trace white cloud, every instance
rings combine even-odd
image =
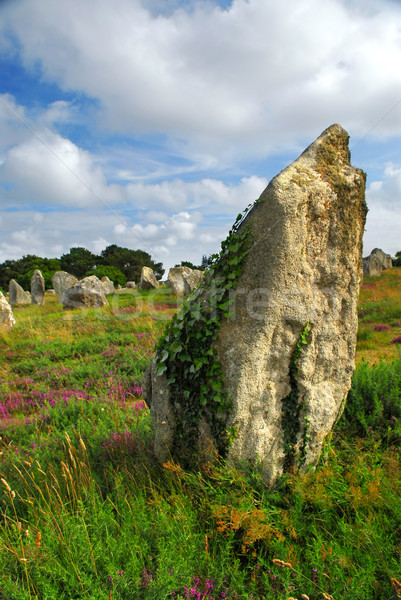
[[[83,207],[91,205],[97,205],[101,202],[111,204],[122,201],[124,197],[120,186],[114,184],[108,185],[101,167],[96,165],[90,153],[78,147],[68,139],[64,138],[48,129],[43,129],[35,135],[30,135],[25,140],[7,150],[3,162],[0,166],[0,177],[11,189],[6,195],[8,201],[14,201],[31,204],[77,206]]]
[[[224,210],[234,212],[243,208],[258,197],[267,185],[266,179],[255,176],[242,178],[238,184],[229,185],[220,180],[208,178],[195,182],[186,182],[180,179],[176,179],[172,181],[165,181],[160,184],[128,184],[126,189],[127,199],[133,205],[139,208],[149,208],[152,212],[157,209],[163,209],[167,211],[189,208],[193,210],[200,208],[212,213]]]
[[[44,77],[68,89],[79,90],[99,100],[104,112],[102,122],[112,130],[127,133],[160,132],[188,142],[191,149],[225,148],[229,154],[247,146],[247,152],[261,155],[313,132],[317,134],[332,122],[340,122],[356,134],[364,134],[398,100],[401,83],[401,42],[399,34],[400,5],[383,1],[380,6],[362,0],[351,3],[342,0],[284,0],[280,2],[234,0],[229,10],[223,10],[211,2],[193,2],[190,12],[181,8],[166,14],[154,14],[140,0],[90,1],[71,0],[67,3],[55,3],[51,0],[25,0],[8,6],[3,26],[18,36],[26,65],[42,64]],[[376,133],[401,133],[401,119],[394,111],[376,127]]]
[[[92,241],[90,245],[91,245],[91,248],[95,254],[100,254],[101,251],[105,249],[108,245],[110,245],[108,241],[105,239],[101,237],[99,237],[99,238]]]
[[[66,101],[60,100],[52,103],[41,113],[39,117],[38,122],[42,127],[51,127],[57,123],[70,122],[73,120],[74,114],[76,110],[72,105],[72,103]]]
[[[393,255],[401,249],[401,168],[391,163],[385,167],[382,180],[372,182],[367,190],[366,197],[369,210],[367,217],[366,230],[364,238],[364,254],[366,255],[370,253],[372,249],[381,245],[384,251]]]
[[[0,95],[0,198],[4,212],[0,230],[0,261],[30,252],[46,256],[67,252],[72,245],[84,245],[97,252],[110,243],[143,249],[170,265],[186,259],[199,263],[202,255],[215,252],[236,214],[261,194],[268,181],[259,175],[262,159],[291,149],[292,159],[332,122],[340,122],[354,138],[401,135],[401,114],[395,103],[400,99],[401,69],[400,4],[382,0],[283,0],[279,2],[236,0],[224,11],[211,0],[113,0],[55,2],[51,0],[21,0],[5,4],[0,25],[0,45],[7,53],[19,53],[26,67],[37,73],[40,64],[43,79],[68,91],[68,101],[62,98],[43,107],[38,100],[19,105],[11,95]],[[398,251],[401,174],[397,158],[370,185],[367,196],[370,209],[364,247],[388,244],[386,251]],[[78,108],[81,93],[97,107],[91,112]],[[79,138],[66,136],[79,124]],[[100,146],[106,137],[111,145]]]
[[[397,168],[392,162],[385,166],[384,175],[384,180],[372,182],[369,189],[369,197],[372,203],[377,204],[382,204],[399,212],[401,207],[401,167]]]
[[[25,108],[17,105],[14,98],[8,94],[0,94],[0,166],[3,161],[6,150],[13,145],[18,143],[26,137],[26,128],[23,122],[25,118]]]

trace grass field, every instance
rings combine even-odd
[[[108,309],[64,312],[54,296],[46,296],[46,306],[15,307],[16,325],[10,333],[0,334],[0,600],[144,599],[243,600],[278,599],[391,600],[401,596],[401,474],[401,363],[395,338],[401,335],[401,269],[392,269],[376,279],[366,279],[361,290],[357,367],[344,414],[327,442],[318,468],[304,476],[285,475],[274,490],[265,488],[258,464],[201,464],[191,472],[171,461],[159,465],[152,451],[153,433],[149,414],[141,394],[142,375],[153,354],[154,345],[177,308],[177,299],[162,288],[154,293],[124,292],[111,298]]]

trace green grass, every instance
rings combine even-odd
[[[250,600],[307,597],[314,600],[332,597],[336,600],[389,600],[397,598],[391,579],[401,580],[401,473],[400,461],[401,423],[401,365],[396,346],[387,339],[401,332],[388,321],[396,319],[401,277],[396,269],[362,290],[361,311],[370,310],[362,318],[358,344],[358,365],[344,414],[326,444],[318,468],[304,476],[285,475],[274,489],[267,489],[262,480],[260,465],[247,463],[229,466],[222,462],[198,464],[190,471],[171,461],[162,465],[154,458],[152,423],[141,396],[142,373],[152,357],[153,346],[176,309],[176,298],[163,289],[155,293],[126,292],[111,300],[108,309],[64,313],[51,295],[45,307],[22,307],[15,310],[17,325],[0,340],[0,600],[142,599]],[[380,363],[382,348],[391,347],[394,359]],[[376,323],[389,324],[390,330],[375,331]],[[365,358],[362,344],[370,344]]]
[[[391,344],[391,340],[401,335],[401,268],[394,268],[383,272],[380,277],[368,277],[364,279],[361,290],[358,314],[359,318],[359,324],[357,354],[357,363],[363,359],[371,363],[376,363],[383,359],[392,360],[398,357],[396,344]],[[388,331],[376,331],[377,325],[388,325]]]

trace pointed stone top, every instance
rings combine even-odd
[[[316,161],[317,170],[323,169],[329,165],[350,166],[350,161],[351,157],[348,145],[349,139],[349,135],[346,130],[342,128],[340,124],[333,124],[325,130],[322,133],[302,154],[298,160],[309,159]]]

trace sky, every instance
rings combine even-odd
[[[238,213],[261,194],[271,179],[291,162],[332,123],[339,123],[349,132],[352,164],[368,173],[366,196],[369,210],[364,238],[364,257],[376,246],[394,255],[401,247],[401,0],[190,0],[3,0],[0,4],[0,262],[30,254],[53,258],[69,252],[70,247],[83,246],[98,254],[110,244],[146,251],[167,270],[184,259],[200,265],[202,256],[217,252]]]

